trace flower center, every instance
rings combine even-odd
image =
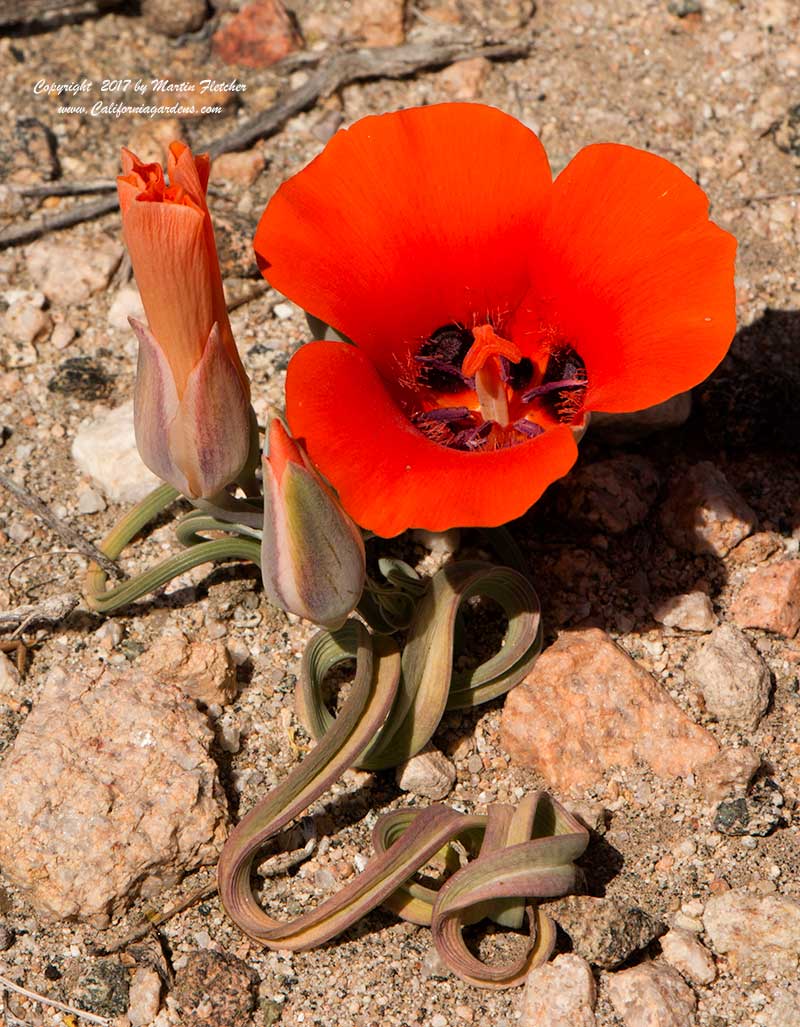
[[[578,419],[587,385],[585,365],[574,349],[566,343],[556,344],[534,359],[524,356],[517,344],[501,335],[495,326],[486,323],[471,330],[450,323],[438,329],[421,344],[414,358],[415,370],[409,401],[415,409],[409,411],[410,418],[419,430],[437,443],[453,448],[469,450],[501,448],[526,441],[559,424],[572,424]]]

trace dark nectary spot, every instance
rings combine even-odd
[[[445,393],[461,391],[467,385],[471,385],[473,381],[460,373],[463,362],[474,340],[473,333],[467,329],[454,324],[449,324],[438,329],[427,339],[423,342],[414,359],[420,367],[419,380],[421,384],[436,391]]]
[[[571,423],[579,409],[585,391],[587,376],[584,362],[571,346],[563,345],[550,354],[541,383],[523,395],[523,399],[528,402],[536,398],[562,423]]]
[[[533,373],[533,363],[529,358],[523,357],[518,363],[511,363],[506,357],[501,358],[502,372],[502,378],[508,384],[512,390],[518,391],[527,387],[532,379]]]

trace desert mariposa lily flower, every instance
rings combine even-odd
[[[262,217],[254,242],[262,271],[271,284],[353,342],[317,341],[301,347],[288,366],[287,413],[289,425],[357,523],[387,537],[411,527],[440,531],[455,526],[496,526],[524,513],[577,459],[576,435],[591,410],[618,412],[644,409],[700,382],[717,366],[730,344],[735,324],[733,270],[736,240],[708,220],[708,201],[701,189],[678,168],[656,155],[616,143],[587,146],[553,181],[544,149],[531,130],[496,109],[474,104],[445,104],[366,118],[335,135],[318,158],[279,188]]]
[[[139,344],[139,359],[134,402],[137,445],[144,461],[152,471],[190,498],[211,498],[239,476],[251,454],[252,423],[248,380],[239,358],[227,314],[212,225],[205,198],[210,164],[206,154],[194,158],[187,145],[171,143],[168,160],[169,186],[159,164],[144,164],[127,149],[122,154],[123,174],[117,180],[124,236],[149,325],[131,319]]]

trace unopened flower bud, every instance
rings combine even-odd
[[[149,325],[130,320],[139,341],[139,360],[134,402],[137,445],[143,460],[153,472],[191,498],[211,498],[239,476],[249,458],[252,425],[248,379],[240,361],[227,314],[212,225],[205,198],[209,168],[208,156],[195,157],[183,143],[172,143],[168,160],[170,184],[166,185],[160,164],[144,164],[129,151],[123,150],[123,174],[117,180],[124,235]]]
[[[313,467],[298,442],[290,437],[280,419],[272,418],[268,427],[263,463],[264,483],[264,525],[262,545],[262,573],[266,595],[276,606],[331,629],[339,628],[360,600],[365,581],[365,551],[361,533]]]

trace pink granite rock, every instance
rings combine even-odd
[[[71,676],[54,671],[0,767],[0,868],[42,916],[83,920],[102,928],[138,895],[149,897],[180,879],[186,871],[215,862],[226,833],[226,803],[209,750],[213,736],[205,718],[176,686],[135,671],[119,676],[106,672],[92,682],[85,674]]]
[[[237,681],[235,665],[224,643],[218,640],[190,642],[181,632],[168,633],[142,655],[137,662],[137,668],[159,680],[176,685],[188,696],[207,705],[215,704],[224,705],[235,697],[237,690]]]
[[[578,955],[570,953],[557,956],[554,960],[531,971],[526,980],[520,1007],[521,1012],[520,1027],[596,1027],[594,1011],[597,995],[596,985],[589,963]]]
[[[751,781],[761,764],[761,758],[753,749],[747,746],[723,749],[707,763],[699,768],[696,775],[697,785],[704,797],[711,802],[718,802],[730,796],[744,796]]]
[[[790,638],[795,636],[800,628],[800,559],[787,559],[760,568],[751,575],[735,599],[731,611],[732,620],[741,627],[760,628]]]
[[[626,1027],[694,1027],[697,1000],[692,990],[675,970],[666,965],[649,962],[612,975],[607,982],[608,993],[615,1011]]]
[[[502,742],[514,761],[535,767],[555,788],[570,789],[584,787],[601,781],[606,770],[642,762],[663,778],[684,777],[714,756],[719,748],[711,735],[682,712],[658,683],[615,644],[609,636],[597,628],[565,633],[541,656],[523,683],[508,695],[502,717]]]
[[[296,27],[281,0],[252,0],[243,6],[215,32],[212,38],[212,53],[226,64],[255,69],[267,68],[301,46],[302,42]]]

